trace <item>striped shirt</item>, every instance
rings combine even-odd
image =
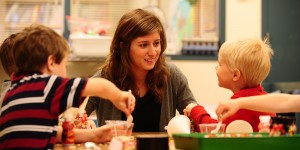
[[[78,107],[83,101],[81,94],[86,84],[86,80],[78,78],[69,79],[53,75],[38,74],[34,74],[29,76],[23,76],[13,77],[12,83],[4,98],[0,112],[1,112],[0,121],[0,149],[53,149],[54,144],[56,143],[56,139],[58,120],[58,116],[68,108],[71,107]]]

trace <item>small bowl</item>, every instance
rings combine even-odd
[[[213,123],[211,124],[199,124],[200,132],[203,133],[211,133],[212,130],[216,129],[217,125],[217,123]],[[219,133],[224,133],[225,131],[225,126],[227,125],[223,124],[222,124],[218,132]]]
[[[129,124],[127,121],[121,120],[106,120],[105,122],[106,124],[111,126],[112,127],[112,131],[113,137],[120,136],[131,136],[134,124],[134,123]]]
[[[171,119],[168,124],[169,125],[164,128],[166,129],[169,136],[172,137],[173,134],[184,133],[189,134],[191,132],[191,128],[190,121],[188,117],[184,115],[177,115]]]

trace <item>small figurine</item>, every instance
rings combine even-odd
[[[261,116],[259,117],[260,121],[260,122],[258,126],[259,132],[265,132],[270,133],[270,125],[271,117],[269,116]]]
[[[70,114],[64,114],[64,122],[62,124],[63,129],[62,136],[62,142],[64,146],[69,146],[74,145],[75,141],[75,134],[73,129],[74,127],[72,123],[73,119],[73,116]]]
[[[288,135],[290,135],[290,136],[295,134],[297,130],[296,124],[294,123],[290,125],[288,131]]]
[[[283,124],[278,124],[274,123],[270,133],[270,136],[280,136],[285,134],[285,130],[283,128]]]
[[[89,127],[88,118],[86,112],[83,110],[79,110],[79,112],[74,121],[74,124],[75,128],[84,129],[90,128]]]

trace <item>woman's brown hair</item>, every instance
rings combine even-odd
[[[158,32],[160,36],[161,42],[161,52],[159,57],[156,63],[154,68],[150,70],[146,78],[146,84],[149,90],[155,97],[160,103],[163,99],[162,95],[165,91],[168,78],[169,78],[169,71],[167,67],[163,53],[167,46],[166,37],[165,32],[163,26],[158,17],[151,13],[145,10],[139,9],[135,9],[125,14],[124,14],[120,20],[115,32],[111,45],[110,49],[110,53],[106,60],[104,64],[100,69],[102,70],[102,76],[113,82],[118,87],[122,90],[127,90],[132,89],[134,95],[137,95],[137,87],[135,86],[135,82],[130,65],[130,59],[129,54],[131,43],[136,38],[147,35],[154,32]]]

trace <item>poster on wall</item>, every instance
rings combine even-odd
[[[216,52],[218,48],[218,27],[219,25],[218,20],[218,16],[219,0],[175,0],[168,6],[168,25],[166,29],[167,34],[168,38],[168,47],[167,52],[172,53],[181,53],[182,49],[192,49],[197,50],[197,54],[202,54],[199,49],[211,50]]]

